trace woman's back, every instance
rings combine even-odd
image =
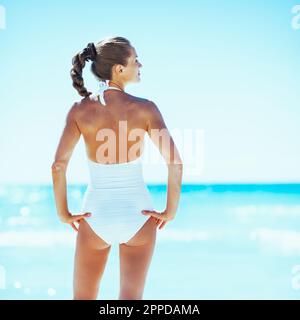
[[[103,96],[107,105],[101,103],[98,95],[94,95],[83,99],[75,105],[76,113],[76,123],[84,139],[88,158],[94,162],[112,164],[132,161],[141,156],[143,149],[144,136],[147,131],[147,119],[146,110],[149,100],[135,97],[122,91],[112,90],[108,89]]]

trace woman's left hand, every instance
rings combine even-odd
[[[152,217],[156,218],[156,225],[160,228],[158,229],[162,229],[167,222],[174,219],[174,215],[169,214],[165,209],[163,212],[159,212],[154,210],[143,210],[140,212],[144,215],[154,216]]]

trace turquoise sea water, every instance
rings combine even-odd
[[[180,205],[175,219],[166,225],[164,229],[158,230],[156,246],[147,279],[144,295],[144,299],[300,299],[300,184],[252,185],[183,185]],[[72,299],[72,281],[76,234],[69,226],[60,222],[57,218],[51,185],[2,185],[0,191],[0,299]],[[114,299],[118,298],[119,280],[118,247],[114,246],[111,251],[99,291],[98,299]],[[68,201],[71,212],[78,214],[86,185],[68,185]],[[156,210],[164,210],[166,198],[166,185],[148,185]]]

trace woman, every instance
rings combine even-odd
[[[68,224],[77,232],[73,289],[74,299],[96,299],[100,284],[112,243],[119,243],[120,263],[120,288],[119,299],[142,299],[146,277],[154,249],[157,227],[162,228],[166,223],[174,218],[178,207],[182,178],[182,162],[176,147],[157,106],[151,101],[133,96],[125,92],[124,87],[130,82],[138,82],[140,78],[139,68],[143,65],[138,61],[135,49],[128,40],[122,37],[115,37],[102,40],[98,44],[89,43],[85,49],[74,56],[72,63],[71,75],[74,87],[83,98],[80,102],[75,102],[67,114],[65,126],[52,165],[53,185],[57,212],[61,221]],[[168,188],[166,209],[162,212],[157,212],[153,208],[149,192],[143,180],[141,157],[143,146],[144,136],[147,132],[168,165]],[[76,215],[69,212],[67,203],[66,180],[67,166],[75,146],[82,134],[85,142],[90,176],[90,181],[85,193],[81,213]],[[109,83],[95,96],[84,87],[82,72],[86,61],[92,61],[91,71],[103,85],[107,79]],[[132,140],[131,132],[138,136],[139,143]],[[159,136],[169,143],[159,143]],[[108,137],[108,142],[103,138]]]

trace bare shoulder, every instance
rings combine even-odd
[[[130,95],[128,95],[133,103],[134,104],[144,113],[148,116],[151,113],[155,112],[156,109],[158,109],[155,103],[152,101],[148,99],[134,96]]]
[[[86,106],[91,104],[92,102],[96,102],[96,100],[97,98],[93,96],[87,96],[89,97],[85,97],[80,100],[74,102],[69,110],[68,114],[72,117],[77,118],[80,114],[86,110]]]
[[[129,102],[133,103],[133,104],[141,106],[142,105],[148,101],[147,99],[131,95],[131,94],[126,93],[126,96],[129,100]]]
[[[149,115],[156,116],[154,115],[160,114],[160,111],[156,103],[151,100],[147,100],[145,103],[145,109],[147,110],[145,110],[148,114]]]
[[[146,99],[146,100],[143,104],[143,110],[145,114],[149,123],[152,122],[158,121],[159,120],[163,121],[163,118],[158,106],[157,105],[156,103],[151,100]]]
[[[69,121],[74,121],[74,120],[76,121],[77,116],[79,109],[79,104],[78,102],[74,102],[71,106],[67,112],[67,115],[66,120]]]
[[[161,112],[160,112],[159,108],[156,103],[151,100],[147,99],[142,99],[139,103],[139,109],[146,124],[148,132],[152,129],[161,129],[166,128],[166,125]]]
[[[145,98],[134,96],[130,94],[127,93],[127,97],[130,105],[132,105],[138,113],[146,117],[147,117],[149,112],[150,112],[152,101],[149,100]]]

